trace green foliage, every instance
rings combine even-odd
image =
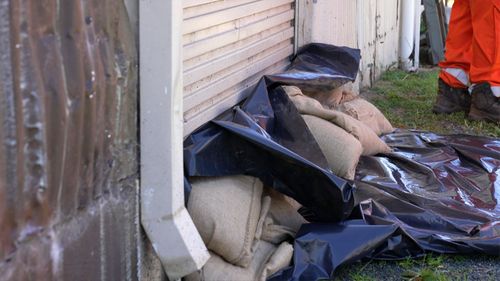
[[[411,269],[414,265],[414,260],[411,258],[409,257],[404,260],[399,262],[399,266],[406,270],[407,270]]]
[[[428,255],[424,257],[424,261],[426,265],[430,267],[435,268],[442,266],[444,258],[442,255],[435,256],[433,255]]]

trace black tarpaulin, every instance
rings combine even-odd
[[[462,135],[443,136],[425,132],[409,132],[402,131],[384,136],[385,141],[395,150],[392,154],[380,156],[362,157],[358,166],[354,194],[356,201],[356,207],[350,219],[340,223],[328,224],[312,224],[304,225],[297,235],[295,243],[294,266],[275,275],[271,280],[317,280],[333,278],[335,269],[342,265],[364,258],[389,260],[420,256],[427,252],[455,254],[484,254],[500,256],[500,206],[497,202],[500,198],[500,140],[482,137]]]
[[[359,49],[354,49],[318,43],[314,43],[305,46],[299,50],[290,67],[286,72],[266,76],[269,86],[273,83],[299,86],[304,91],[322,91],[334,89],[350,81],[354,81],[358,72],[359,64],[361,58]]]
[[[258,86],[259,91],[241,108],[236,107],[230,118],[226,116],[209,124],[186,139],[184,154],[186,175],[191,176],[219,176],[244,174],[260,178],[264,184],[295,199],[305,207],[310,213],[309,219],[321,221],[339,221],[348,217],[352,209],[354,202],[351,184],[336,176],[327,169],[327,163],[319,148],[300,115],[289,100],[285,92],[280,89],[275,89],[269,97],[266,88]],[[247,109],[255,112],[252,114],[244,110]],[[261,84],[266,84],[262,79]]]
[[[264,184],[295,199],[305,207],[303,212],[310,221],[339,221],[348,217],[353,207],[352,185],[330,172],[326,160],[302,118],[284,91],[276,86],[284,83],[316,85],[309,87],[330,88],[354,80],[357,74],[360,57],[359,50],[322,44],[311,44],[301,49],[292,63],[291,69],[284,73],[264,77],[255,88],[253,94],[239,107],[225,114],[191,134],[184,142],[184,153],[185,171],[187,176],[218,176],[244,174],[260,178]]]
[[[309,69],[304,65],[305,74],[301,81],[276,80],[275,77],[292,77],[286,73],[263,78],[245,103],[198,130],[185,140],[184,159],[187,176],[218,176],[244,174],[259,177],[265,184],[295,199],[305,207],[302,213],[312,223],[303,226],[296,237],[293,266],[274,275],[271,280],[318,280],[332,278],[338,267],[362,258],[395,259],[420,256],[428,251],[440,253],[474,253],[500,255],[500,208],[498,202],[500,195],[500,139],[462,135],[442,136],[426,132],[410,132],[400,131],[382,137],[393,149],[393,153],[360,158],[355,182],[348,182],[336,176],[328,169],[325,158],[302,118],[281,88],[275,88],[281,83],[299,84],[311,78]],[[360,55],[351,49],[314,44],[305,49],[316,52],[313,61],[325,73],[348,73],[342,79],[330,74],[331,84],[355,79]],[[352,71],[345,71],[343,64],[321,64],[328,61],[330,49],[338,59],[347,58],[346,62]],[[294,61],[294,69],[301,69],[300,61]],[[295,77],[300,77],[300,71],[293,70]],[[353,58],[352,54],[358,54],[357,59],[347,62]]]

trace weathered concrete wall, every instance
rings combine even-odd
[[[370,86],[387,69],[397,63],[398,53],[400,0],[354,0],[350,1],[342,0],[300,0],[310,5],[310,24],[311,36],[310,41],[326,43],[362,49],[362,58],[358,80],[361,86]]]
[[[138,200],[137,74],[137,56],[136,45],[123,0],[101,0],[59,1],[55,0],[19,1],[0,0],[0,280],[137,280],[143,277],[161,279],[162,272],[140,228]]]

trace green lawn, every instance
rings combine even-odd
[[[453,133],[463,133],[495,137],[500,137],[500,127],[495,124],[484,122],[471,121],[466,118],[464,113],[457,113],[449,115],[435,115],[430,111],[434,103],[437,91],[438,70],[434,69],[425,69],[417,73],[410,74],[400,70],[394,70],[386,72],[374,86],[373,88],[363,92],[362,95],[373,102],[387,117],[395,127],[400,128],[432,131],[438,133],[450,134]]]
[[[376,261],[360,262],[343,268],[338,271],[336,275],[335,281],[343,281],[347,280],[356,281],[395,281],[399,280],[418,281],[453,281],[457,280],[462,281],[476,280],[481,281],[496,281],[498,276],[500,276],[500,258],[484,256],[439,255],[429,254],[423,258],[417,259],[413,259],[409,258],[402,261]]]

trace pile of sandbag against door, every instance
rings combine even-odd
[[[330,90],[321,89],[294,87],[300,90],[303,94],[316,100],[320,102],[324,107],[329,108],[334,108],[340,104],[356,99],[358,96],[353,89],[353,84],[354,83],[350,82]]]
[[[367,156],[390,152],[390,148],[380,139],[379,135],[394,131],[389,122],[377,108],[368,102],[341,88],[331,93],[329,104],[323,104],[317,99],[304,95],[298,87],[292,86],[283,86],[283,89],[304,119],[308,127],[324,154],[332,171],[338,176],[348,179],[353,180],[358,162],[361,155]],[[342,98],[345,93],[346,97]]]
[[[268,186],[293,198],[305,207],[300,211],[311,223],[305,224],[295,238],[293,266],[270,277],[270,280],[332,280],[337,267],[362,258],[373,259],[400,259],[419,256],[427,252],[469,254],[476,253],[498,255],[500,249],[498,200],[495,196],[499,191],[500,144],[498,139],[462,135],[442,136],[433,133],[401,131],[383,136],[384,141],[394,150],[390,153],[373,156],[362,156],[358,164],[355,181],[351,183],[333,174],[321,149],[298,110],[297,106],[279,85],[288,84],[300,86],[312,78],[315,85],[323,81],[338,80],[335,84],[343,84],[345,80],[354,81],[359,61],[359,52],[351,50],[342,53],[339,48],[314,45],[310,53],[298,52],[304,55],[290,71],[263,78],[246,101],[192,134],[184,142],[185,173],[189,177],[216,177],[240,174],[256,176]],[[355,99],[343,91],[340,103],[323,109],[340,111],[366,124],[362,117],[340,106]],[[279,226],[279,215],[272,221]],[[200,274],[208,272],[208,264]],[[318,48],[322,48],[324,55],[319,55]],[[350,63],[344,59],[356,58]],[[229,278],[211,275],[225,280]],[[261,200],[261,206],[268,204]],[[287,233],[282,229],[279,233]]]
[[[379,136],[394,132],[394,128],[384,115],[381,113],[379,109],[369,102],[359,97],[354,99],[341,103],[334,108],[360,121],[369,127],[374,132]]]
[[[274,191],[264,188],[262,183],[259,179],[247,176],[228,176],[226,177],[203,177],[191,179],[192,188],[188,204],[188,210],[203,240],[210,251],[211,257],[202,270],[187,277],[186,280],[264,280],[269,276],[288,266],[293,254],[293,246],[288,242],[293,239],[301,225],[306,222],[297,212],[300,205],[291,199]]]

